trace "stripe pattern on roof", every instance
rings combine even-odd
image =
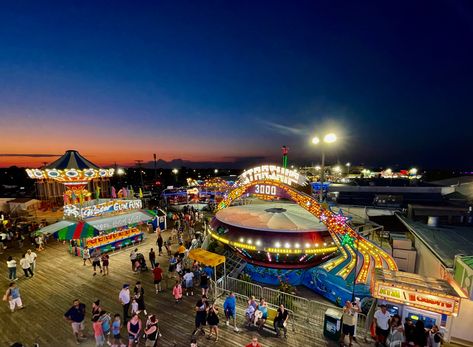
[[[47,166],[46,165],[46,169],[55,169],[59,170],[70,169],[76,169],[80,170],[89,169],[99,169],[99,167],[82,156],[78,152],[74,150],[68,150],[65,154],[55,161]]]

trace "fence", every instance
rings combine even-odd
[[[248,299],[252,296],[258,299],[262,297],[266,299],[268,306],[276,308],[282,303],[287,308],[291,315],[292,329],[306,334],[309,336],[313,335],[315,331],[322,332],[326,310],[329,308],[342,311],[342,309],[338,307],[313,300],[282,292],[278,290],[261,286],[257,284],[240,280],[227,276],[228,277],[218,279],[216,283],[212,283],[216,288],[217,298],[225,297],[229,292],[233,292],[237,300],[237,306],[246,308]],[[369,337],[369,326],[372,307],[367,317],[364,313],[358,313],[356,332],[356,336],[366,341]]]

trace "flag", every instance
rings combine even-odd
[[[111,191],[111,197],[115,199],[116,197],[117,199],[117,195],[115,187],[112,186]]]
[[[101,188],[98,186],[97,186],[95,191],[96,199],[98,200],[100,196],[100,194]]]
[[[81,191],[79,198],[80,204],[83,204],[84,200],[84,197],[82,192]]]
[[[132,186],[131,186],[128,193],[128,197],[133,198],[134,198],[134,191]]]
[[[76,202],[77,197],[75,193],[74,194],[74,190],[71,195],[72,203],[75,204]]]
[[[126,188],[124,186],[122,189],[122,194],[125,199],[128,195],[128,192]]]
[[[139,188],[139,197],[142,198],[143,198],[143,193],[141,188]]]

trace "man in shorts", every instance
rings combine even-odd
[[[390,318],[391,318],[390,314],[387,310],[386,304],[381,304],[380,309],[375,312],[374,317],[374,321],[376,325],[376,346],[385,345],[385,341],[389,334]]]
[[[99,249],[97,248],[93,251],[92,256],[93,260],[92,264],[93,268],[94,271],[93,276],[96,276],[96,267],[98,266],[100,269],[100,273],[102,273],[101,258],[101,253]]]
[[[78,298],[73,301],[73,305],[64,315],[64,317],[71,325],[73,333],[76,339],[76,343],[79,344],[84,337],[83,331],[84,329],[85,310],[86,308],[85,304],[81,303]]]
[[[230,292],[227,298],[226,298],[223,306],[225,314],[226,320],[226,325],[229,326],[230,324],[230,318],[233,318],[234,331],[238,333],[239,330],[236,324],[236,300],[235,296],[233,292]]]
[[[353,342],[353,338],[355,330],[356,320],[356,315],[359,311],[358,305],[354,306],[351,301],[347,301],[343,309],[343,320],[342,331],[340,341],[340,346],[344,346],[345,336],[348,335],[349,337],[349,347],[351,347]]]

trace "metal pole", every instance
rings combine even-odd
[[[355,300],[355,288],[357,273],[358,254],[358,246],[359,240],[358,235],[357,233],[356,245],[355,256],[355,260],[354,277],[353,281],[352,298],[352,302],[356,301]]]
[[[321,182],[320,192],[320,196],[319,198],[320,202],[323,202],[323,184],[325,180],[325,153],[323,147],[322,150],[322,155],[321,170],[321,174],[320,178]]]

